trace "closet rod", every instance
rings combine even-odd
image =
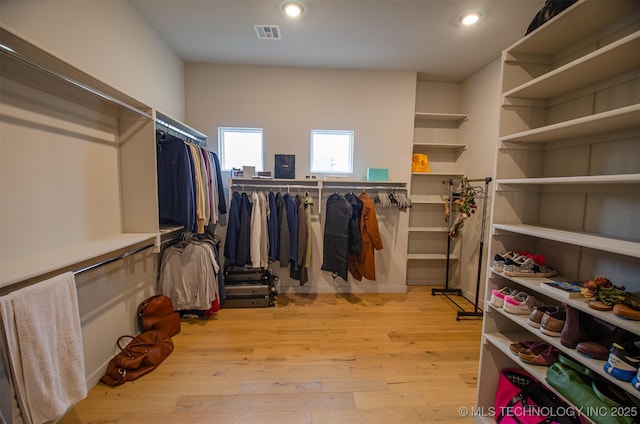
[[[193,135],[179,128],[164,121],[159,118],[154,119],[157,124],[177,133],[186,137],[200,145],[206,147],[206,142],[201,138]]]
[[[118,260],[124,259],[132,255],[148,249],[156,245],[152,243],[153,244],[146,245],[141,247],[110,258],[102,261],[74,271],[73,272],[74,276],[88,271],[108,264],[114,262]]]
[[[386,186],[378,186],[356,185],[351,186],[347,185],[324,185],[323,188],[326,189],[336,190],[345,189],[360,189],[364,190],[368,189],[373,190],[381,190],[394,191],[392,190],[401,191],[407,191],[407,186],[391,186],[393,185]]]
[[[99,267],[127,257],[140,252],[146,250],[155,246],[155,244],[151,243],[127,252],[87,266],[86,267],[74,270],[69,267],[46,273],[37,277],[30,278],[21,282],[0,288],[0,297],[22,288],[41,282],[46,279],[65,272],[71,271],[76,276],[80,274]]]
[[[233,184],[230,189],[235,189],[240,188],[243,190],[248,187],[249,188],[260,189],[283,188],[305,189],[318,190],[321,188],[316,185],[301,185],[279,184]]]
[[[150,114],[124,102],[106,94],[96,89],[92,88],[61,73],[53,70],[27,57],[7,46],[0,43],[0,48],[3,53],[39,70],[55,77],[72,85],[82,89],[105,100],[127,109],[149,119],[152,118]]]

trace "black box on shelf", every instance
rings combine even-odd
[[[295,155],[279,154],[275,154],[275,167],[274,174],[276,179],[295,179]]]

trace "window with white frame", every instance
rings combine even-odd
[[[218,138],[221,166],[222,170],[228,171],[234,168],[241,169],[245,166],[254,166],[256,171],[263,171],[263,128],[218,127]]]
[[[311,130],[311,173],[341,174],[351,174],[353,171],[353,155],[354,131],[348,130]]]

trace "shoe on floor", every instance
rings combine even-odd
[[[604,369],[607,373],[620,380],[625,381],[632,381],[633,377],[637,377],[638,369],[640,362],[640,340],[636,339],[622,345],[615,342],[611,347],[607,361],[604,365]]]
[[[504,299],[503,310],[508,313],[519,315],[531,315],[531,305],[534,299],[524,292],[518,292],[517,294],[505,296]]]
[[[517,290],[508,287],[504,287],[498,290],[492,290],[490,300],[490,304],[497,308],[503,308],[504,300],[505,296],[511,295],[517,293]]]
[[[553,312],[558,311],[559,307],[555,305],[548,305],[539,307],[534,306],[531,313],[528,318],[527,324],[535,328],[540,328],[541,322],[543,317],[546,312]]]
[[[562,309],[557,310],[552,312],[546,312],[543,317],[541,321],[540,330],[542,333],[552,337],[560,337],[566,321],[566,310]]]
[[[640,367],[638,371],[638,372],[632,379],[631,383],[635,389],[639,390],[640,392]]]

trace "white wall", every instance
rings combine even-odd
[[[495,151],[498,134],[498,125],[500,105],[500,60],[499,58],[477,72],[461,84],[461,109],[470,117],[460,129],[460,142],[467,145],[465,152],[461,155],[460,166],[468,178],[478,178],[493,177],[495,165]],[[478,212],[471,218],[467,220],[462,230],[463,240],[461,256],[460,287],[467,298],[473,301],[476,291],[479,249],[482,221],[482,202],[476,199],[478,206]],[[484,279],[486,268],[489,227],[492,198],[494,183],[489,184],[489,192],[482,264],[481,279],[479,299],[483,299]],[[474,184],[484,187],[483,181]]]
[[[264,129],[264,146],[265,170],[273,170],[275,153],[294,154],[296,158],[296,178],[303,178],[309,174],[309,130],[314,129],[354,129],[355,135],[353,179],[365,179],[367,166],[389,168],[390,181],[409,181],[416,82],[416,74],[411,72],[386,72],[197,64],[186,64],[186,117],[189,124],[209,135],[211,147],[217,150],[217,127],[222,126],[260,127]],[[317,216],[312,224],[314,233],[314,263],[311,273],[311,281],[300,289],[298,282],[288,281],[276,263],[274,269],[281,277],[281,291],[307,291],[314,292],[355,291],[386,292],[406,290],[406,239],[407,213],[396,210],[377,208],[384,249],[376,253],[377,277],[375,282],[367,281],[346,283],[339,278],[333,281],[328,273],[320,270],[322,247],[322,223]],[[224,227],[217,230],[223,236]]]
[[[119,0],[103,1],[48,1],[44,0],[24,1],[0,0],[0,23],[5,27],[46,50],[70,64],[127,94],[179,120],[184,119],[184,66],[182,61],[157,35],[128,2]]]

